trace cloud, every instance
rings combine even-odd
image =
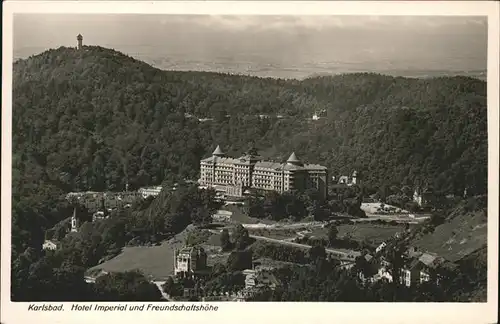
[[[318,30],[332,28],[390,28],[394,29],[403,28],[437,28],[451,26],[462,26],[473,25],[486,26],[486,17],[481,17],[433,16],[243,16],[215,16],[193,17],[188,18],[191,22],[215,28],[229,29],[233,30],[258,29],[263,30],[267,29],[282,30],[288,28],[305,28]]]

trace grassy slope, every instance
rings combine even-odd
[[[171,239],[163,242],[158,246],[148,246],[128,247],[124,248],[123,252],[114,258],[108,261],[89,269],[89,272],[99,268],[109,272],[123,272],[137,269],[141,271],[146,275],[151,275],[157,280],[164,279],[173,274],[173,265],[174,249],[178,249],[183,247],[189,232],[193,231],[193,227],[189,226],[188,228]],[[208,266],[218,262],[225,262],[227,255],[218,253],[219,237],[213,233],[203,245],[208,254]]]
[[[485,246],[487,242],[487,218],[482,210],[471,213],[465,213],[461,211],[456,211],[448,220],[447,222],[437,227],[433,233],[426,234],[414,240],[413,244],[420,249],[436,253],[453,262],[459,260]]]
[[[401,232],[404,228],[401,226],[387,226],[375,224],[363,224],[361,223],[356,225],[342,225],[336,226],[339,232],[337,237],[342,237],[350,234],[353,240],[361,241],[365,239],[374,243],[375,244],[379,244],[395,235],[397,232]],[[327,237],[327,230],[320,228],[313,231],[312,235],[318,237]]]

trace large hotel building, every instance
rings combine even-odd
[[[323,166],[314,164],[303,164],[293,152],[285,163],[280,163],[268,161],[264,161],[254,154],[250,152],[238,158],[227,157],[218,145],[210,157],[201,160],[200,164],[201,176],[199,180],[200,185],[206,187],[212,187],[223,192],[228,196],[241,197],[247,189],[254,189],[274,191],[281,193],[288,191],[295,190],[302,191],[309,188],[314,188],[318,190],[322,197],[327,197],[327,183],[328,175],[327,168]]]

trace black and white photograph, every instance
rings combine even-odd
[[[491,148],[491,135],[498,139],[498,125],[493,135],[488,107],[489,93],[488,15],[366,15],[325,13],[320,15],[260,14],[84,13],[15,13],[12,18],[11,107],[2,104],[2,115],[10,120],[8,197],[2,179],[2,199],[9,199],[9,216],[2,211],[2,234],[9,235],[6,248],[2,237],[2,277],[9,276],[8,295],[12,303],[89,304],[96,311],[100,302],[111,302],[112,311],[128,310],[127,302],[143,302],[151,310],[175,303],[252,302],[447,303],[481,303],[494,302],[488,277],[491,254],[488,232],[498,239],[498,205],[498,190],[491,197],[492,155],[498,164],[498,146]],[[10,265],[4,265],[7,248]]]

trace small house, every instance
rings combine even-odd
[[[417,203],[419,207],[425,207],[429,205],[432,201],[434,196],[432,190],[428,188],[423,188],[417,187],[414,192],[413,197],[413,201]]]
[[[43,250],[56,250],[58,246],[58,243],[56,241],[52,240],[45,240],[45,241],[42,246]]]

